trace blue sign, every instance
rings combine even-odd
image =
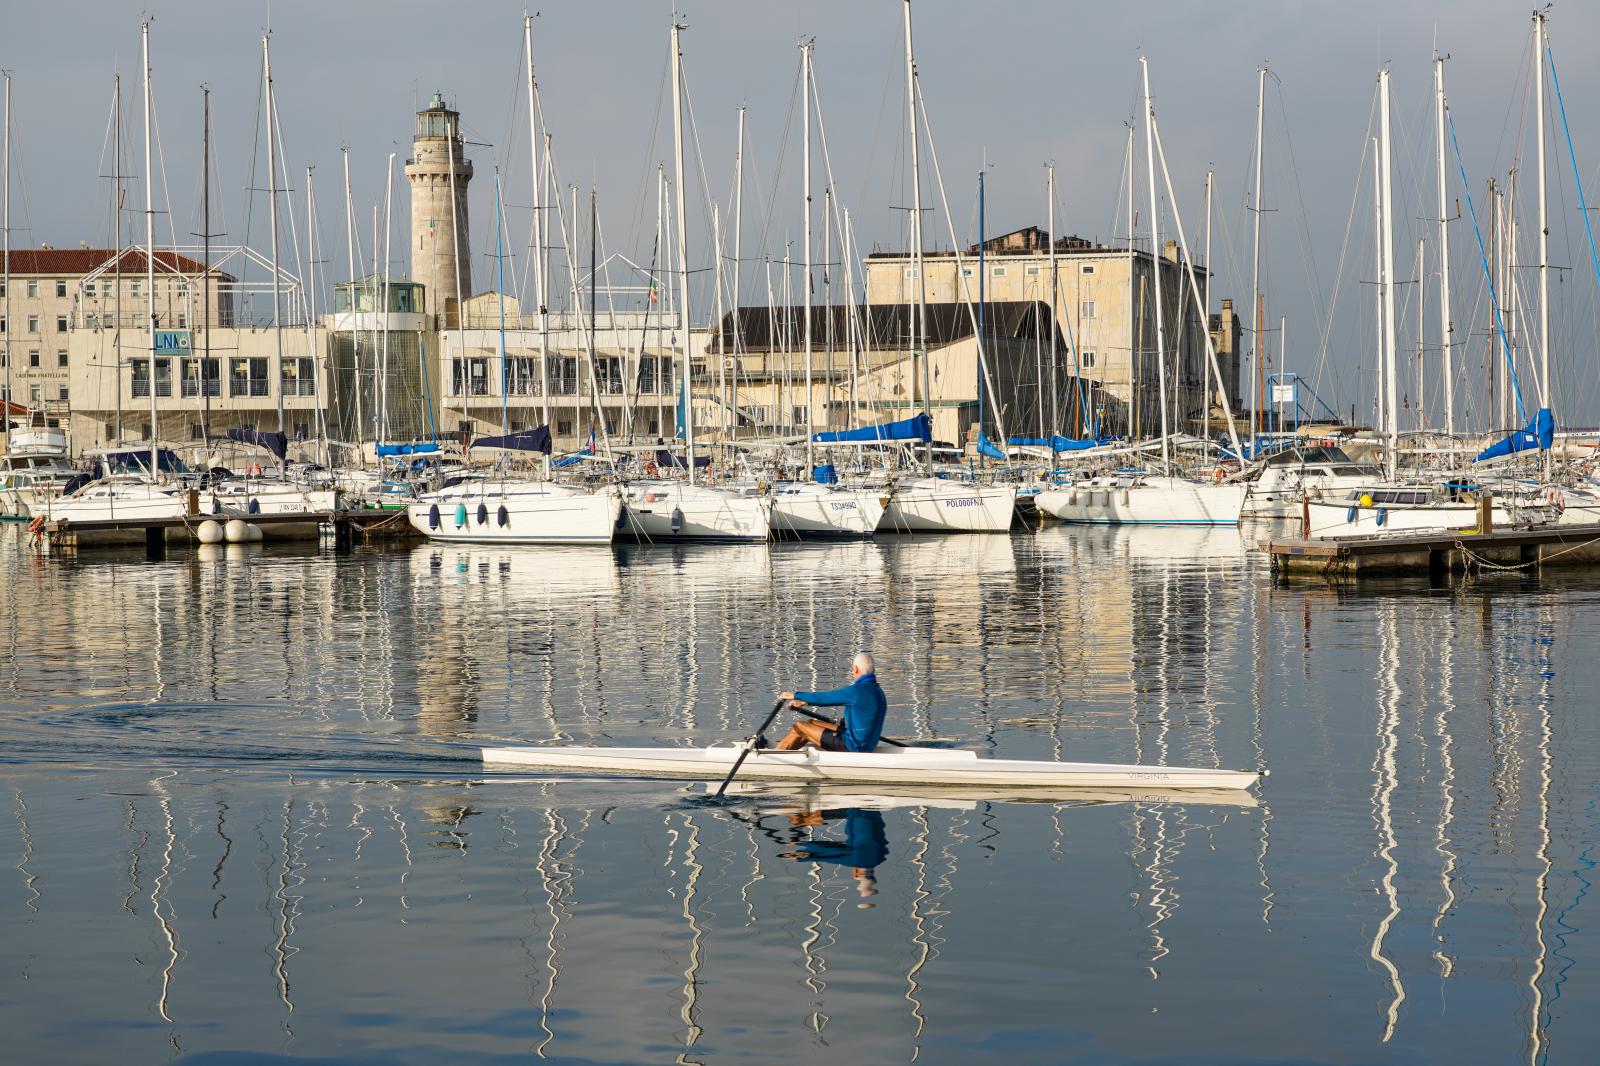
[[[192,333],[188,330],[157,330],[154,335],[155,339],[154,347],[157,354],[187,354],[192,348]]]

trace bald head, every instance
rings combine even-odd
[[[874,673],[875,669],[873,657],[869,652],[862,651],[855,655],[852,662],[853,671],[858,676]]]

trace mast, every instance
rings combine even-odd
[[[976,332],[977,347],[979,354],[983,350],[986,322],[985,316],[986,294],[985,282],[986,266],[985,246],[986,242],[985,221],[986,213],[985,190],[985,169],[980,169],[978,176],[978,216],[979,236],[977,325]],[[980,440],[983,439],[984,381],[980,362],[977,378],[977,423]]]
[[[1392,192],[1392,148],[1390,122],[1389,72],[1385,69],[1379,73],[1380,101],[1380,153],[1382,212],[1381,240],[1383,261],[1382,277],[1384,337],[1384,360],[1386,399],[1388,411],[1389,476],[1392,481],[1398,476],[1399,448],[1398,385],[1396,369],[1396,325],[1395,321]]]
[[[11,405],[13,401],[11,346],[10,255],[10,190],[11,168],[10,156],[12,107],[11,100],[11,73],[4,70],[4,120],[3,145],[0,149],[0,169],[4,169],[0,181],[0,254],[3,258],[3,274],[0,278],[0,291],[3,295],[3,305],[0,309],[0,321],[4,322],[3,351],[5,370],[5,388],[4,435],[7,451],[11,442]]]
[[[1445,406],[1446,434],[1454,436],[1455,428],[1453,349],[1453,323],[1451,315],[1449,242],[1446,167],[1445,116],[1447,107],[1444,86],[1444,56],[1435,56],[1435,70],[1437,177],[1440,316],[1440,329]]]
[[[274,392],[277,398],[277,428],[280,433],[285,432],[285,411],[282,386],[283,378],[283,351],[281,329],[281,281],[279,269],[279,232],[277,214],[277,153],[274,93],[270,65],[270,32],[262,37],[264,68],[269,179],[269,224],[271,232],[271,266],[273,278],[273,328],[278,382]]]
[[[679,307],[681,360],[683,369],[682,398],[683,424],[688,482],[692,485],[696,482],[694,425],[690,347],[691,304],[688,283],[688,273],[683,132],[682,60],[680,34],[684,25],[674,21],[671,30],[674,153],[675,171],[675,205],[680,303]]]
[[[802,67],[801,91],[802,97],[802,124],[803,130],[802,163],[803,245],[804,267],[803,283],[804,295],[803,316],[806,404],[806,458],[808,471],[814,468],[815,460],[812,437],[815,432],[812,321],[812,230],[810,120],[811,110],[810,78],[813,42],[809,40],[801,43]]]
[[[123,203],[122,168],[122,102],[120,72],[114,76],[114,145],[113,218],[115,251],[114,266],[114,315],[113,344],[116,369],[115,406],[115,421],[116,439],[120,444],[124,439],[122,388],[121,331],[123,327],[121,270],[123,255],[121,223]],[[7,355],[8,383],[10,359]]]
[[[158,452],[156,442],[159,436],[156,376],[157,324],[154,285],[153,189],[152,170],[152,110],[149,50],[149,19],[141,22],[141,52],[143,67],[143,101],[146,241],[145,254],[148,339],[149,347],[148,376],[151,422],[150,429],[150,461],[149,474],[154,479],[158,473]]]
[[[741,104],[738,110],[733,213],[733,239],[732,248],[733,276],[731,294],[732,331],[735,355],[742,354],[743,339],[740,319],[742,226],[743,155],[747,107]],[[730,420],[732,428],[731,436],[736,439],[739,419],[737,396],[738,384],[736,371],[731,395],[726,399],[733,405]]]
[[[352,343],[355,420],[355,440],[358,456],[358,464],[364,466],[364,451],[359,444],[364,422],[362,411],[362,387],[360,337],[356,315],[359,309],[359,284],[356,274],[356,256],[355,249],[356,235],[349,167],[349,145],[342,145],[342,152],[347,240],[347,263],[350,288],[351,339]]]
[[[547,429],[551,419],[550,391],[551,385],[548,371],[549,327],[548,307],[549,299],[549,245],[548,234],[542,211],[537,211],[535,217],[540,219],[536,226],[536,241],[540,245],[535,250],[535,257],[541,264],[538,272],[540,313],[540,361],[544,402],[543,413]],[[544,169],[539,178],[538,184],[541,190],[536,200],[550,190],[552,136],[547,130],[543,135],[544,156],[543,161]],[[549,476],[549,456],[545,456],[545,475]]]
[[[1164,314],[1161,284],[1161,247],[1155,175],[1156,166],[1153,139],[1153,108],[1150,97],[1147,59],[1141,55],[1140,60],[1143,84],[1150,207],[1152,283],[1156,323],[1156,356],[1161,417],[1162,449],[1162,460],[1165,471],[1171,473],[1169,412],[1167,403],[1168,389],[1165,356]]]
[[[1264,64],[1258,71],[1258,104],[1256,126],[1254,192],[1251,208],[1253,215],[1252,298],[1251,320],[1253,393],[1252,410],[1252,446],[1257,447],[1261,428],[1262,372],[1261,336],[1263,311],[1260,284],[1260,260],[1262,215],[1261,204],[1263,177],[1264,98],[1267,68]]]
[[[1422,298],[1422,290],[1426,280],[1425,240],[1419,236],[1417,243],[1417,273],[1418,283],[1416,356],[1417,364],[1415,379],[1417,396],[1416,411],[1416,425],[1419,430],[1427,428],[1424,354],[1425,308],[1426,301]]]
[[[1212,270],[1211,264],[1212,238],[1213,190],[1214,171],[1208,169],[1205,181],[1205,203],[1204,268],[1202,301],[1203,305],[1201,327],[1209,338],[1210,295]],[[1206,389],[1202,386],[1201,393],[1202,398],[1200,416],[1203,433],[1209,429],[1209,400]],[[1218,390],[1223,390],[1220,382]]]
[[[1550,408],[1553,404],[1550,377],[1550,330],[1547,192],[1544,97],[1544,45],[1546,12],[1541,9],[1533,13],[1536,87],[1535,100],[1537,132],[1539,264],[1538,272],[1540,289],[1540,375],[1541,407]],[[1546,449],[1543,463],[1546,475],[1550,473],[1552,459],[1550,451]]]
[[[325,464],[331,462],[324,405],[318,379],[319,369],[317,334],[317,322],[316,243],[317,233],[312,166],[306,166],[307,256],[308,273],[306,290],[307,300],[306,304],[308,348],[312,372],[312,391],[317,430],[323,442],[323,460]]]
[[[1056,339],[1059,334],[1059,322],[1057,309],[1058,291],[1055,226],[1055,201],[1054,162],[1047,164],[1047,231],[1050,287],[1049,304],[1050,314],[1051,376],[1051,436],[1061,431],[1062,427],[1059,417],[1059,356]]]
[[[661,353],[664,347],[662,335],[662,324],[666,309],[664,299],[666,286],[659,283],[658,277],[662,270],[665,248],[663,241],[663,222],[666,194],[666,184],[663,164],[658,163],[658,177],[656,195],[655,255],[652,262],[651,281],[655,303],[656,335],[655,355],[652,355],[654,388],[656,403],[656,424],[658,440],[664,438],[665,417],[662,399],[664,386],[671,379],[670,364],[665,379],[662,374]],[[647,314],[651,301],[647,300]]]
[[[388,420],[389,346],[390,272],[392,245],[392,182],[396,153],[390,153],[386,170],[386,184],[384,204],[384,220],[381,301],[380,311],[382,328],[380,363],[381,383],[381,431],[386,436],[390,429]]]
[[[203,355],[197,380],[198,389],[202,397],[202,433],[208,442],[210,438],[210,395],[205,375],[211,361],[210,336],[212,325],[210,317],[212,306],[210,294],[211,281],[209,207],[211,113],[208,87],[203,87],[202,223],[203,231],[202,319],[205,333]]]
[[[506,350],[505,327],[504,278],[503,207],[500,170],[495,166],[497,290],[499,319],[499,335],[498,340],[501,375],[500,390],[502,401],[502,435],[509,435],[508,389],[508,372]]]
[[[916,276],[917,308],[912,340],[913,360],[920,348],[922,363],[922,393],[925,410],[931,423],[932,407],[930,354],[927,349],[927,306],[924,261],[918,130],[916,118],[916,74],[912,30],[911,0],[903,0],[908,129],[911,167],[912,201],[913,266]],[[932,435],[925,447],[925,462],[931,473],[933,462]]]
[[[549,430],[550,412],[547,341],[548,335],[546,284],[542,249],[544,244],[543,214],[541,203],[544,182],[541,170],[539,150],[540,140],[538,127],[540,110],[534,69],[532,32],[533,16],[524,14],[524,39],[528,101],[530,152],[530,178],[532,193],[534,294],[540,322],[540,341],[539,356],[543,421]],[[549,459],[546,455],[545,463],[547,475]]]

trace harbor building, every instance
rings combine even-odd
[[[1063,336],[1063,363],[1055,368],[1055,379],[1063,383],[1057,406],[1068,410],[1066,389],[1079,390],[1078,379],[1090,384],[1104,405],[1097,413],[1101,432],[1146,437],[1159,432],[1161,414],[1155,296],[1158,266],[1166,348],[1172,373],[1168,380],[1181,431],[1202,432],[1215,398],[1206,363],[1205,337],[1214,316],[1200,316],[1176,242],[1167,241],[1159,258],[1141,247],[1108,247],[1067,235],[1055,241],[1055,303],[1058,328]],[[984,297],[991,302],[1051,303],[1051,258],[1047,233],[1032,225],[983,242]],[[923,253],[925,299],[932,305],[957,305],[978,299],[979,245],[973,244],[958,257],[950,250]],[[919,298],[914,256],[904,251],[874,251],[865,259],[867,304],[911,304]],[[1236,412],[1238,372],[1237,328],[1220,329],[1217,334],[1234,345],[1216,353]],[[1193,273],[1205,299],[1209,276],[1204,264],[1195,263]]]
[[[417,113],[412,157],[407,160],[404,173],[411,192],[411,231],[410,256],[412,279],[422,285],[425,301],[425,313],[434,318],[436,327],[454,325],[460,300],[471,293],[470,231],[467,190],[473,175],[473,165],[465,158],[459,111],[446,106],[441,92],[435,91],[427,108]]]

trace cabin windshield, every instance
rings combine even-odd
[[[150,464],[150,449],[110,453],[105,458],[107,472],[112,474],[133,473],[148,473]],[[176,474],[186,474],[191,472],[185,463],[172,451],[165,449],[157,449],[157,468],[159,473]]]

